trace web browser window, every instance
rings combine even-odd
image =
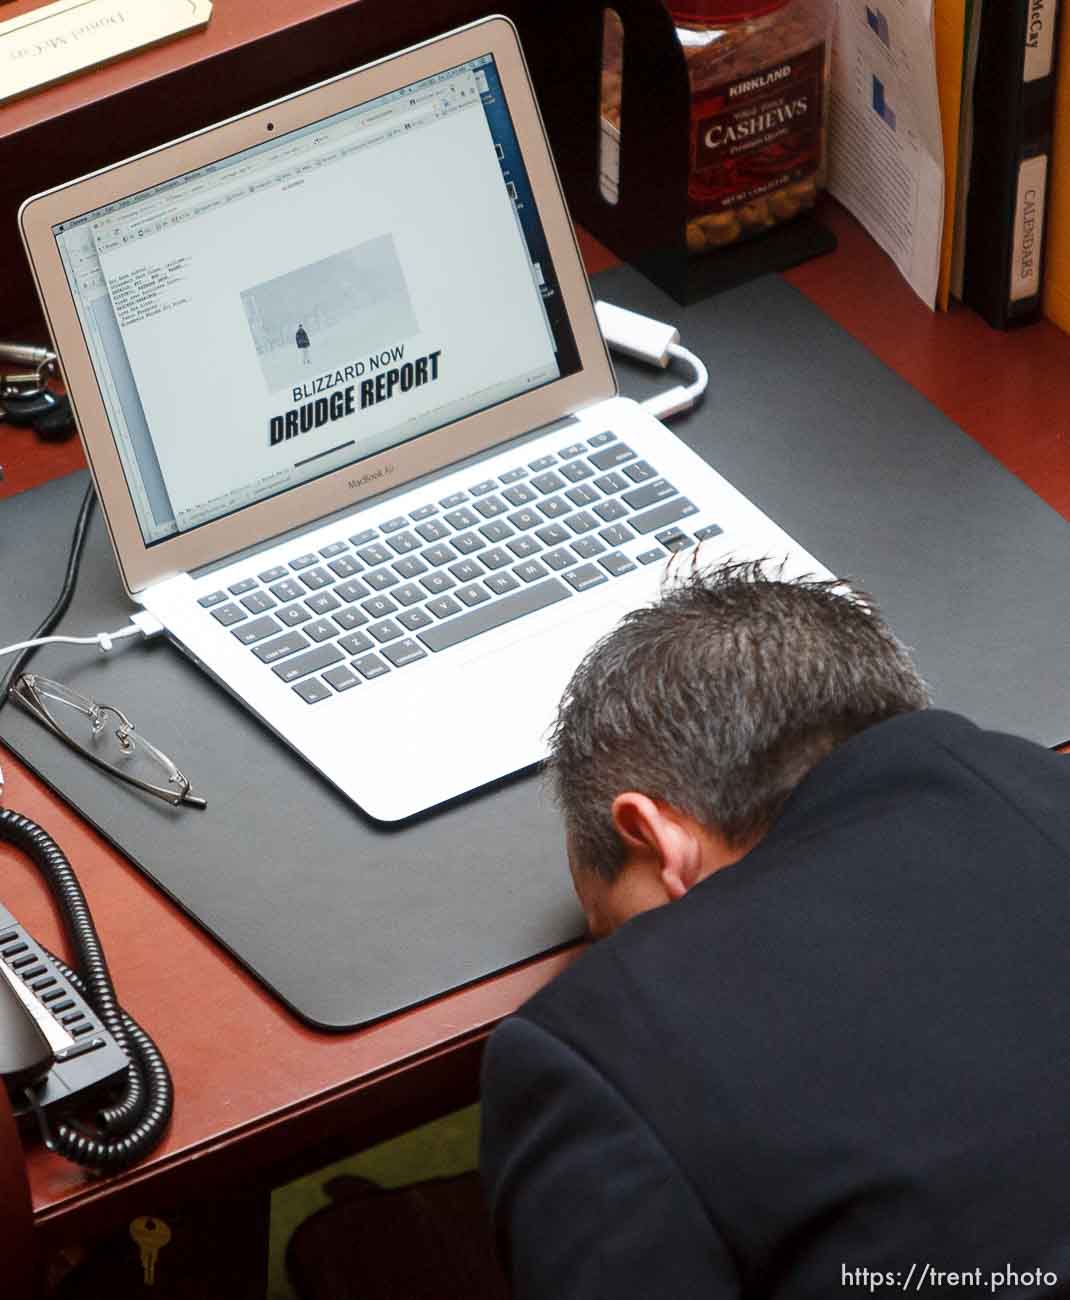
[[[577,371],[578,356],[492,55],[480,58],[54,227],[144,540],[149,546]]]

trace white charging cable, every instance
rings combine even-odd
[[[691,370],[693,377],[691,384],[680,385],[646,400],[640,404],[659,419],[665,420],[692,408],[707,390],[709,379],[708,370],[700,358],[679,343],[679,330],[665,323],[602,301],[596,301],[595,307],[602,334],[611,350],[663,369],[675,362],[683,364]]]
[[[0,656],[6,656],[27,649],[50,644],[96,645],[104,652],[111,651],[115,642],[140,634],[147,639],[162,632],[163,627],[155,617],[145,611],[138,611],[132,615],[130,624],[114,632],[102,632],[86,637],[79,637],[60,635],[43,637],[0,647]]]

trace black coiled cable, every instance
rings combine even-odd
[[[40,826],[20,814],[0,808],[0,837],[27,854],[41,870],[57,902],[80,970],[72,971],[54,955],[48,954],[59,971],[81,992],[128,1058],[126,1082],[119,1101],[97,1113],[98,1133],[94,1134],[63,1120],[50,1129],[41,1111],[36,1110],[47,1146],[70,1160],[102,1173],[115,1172],[138,1160],[160,1142],[169,1122],[173,1106],[173,1086],[165,1061],[149,1035],[120,1008],[85,896],[63,851]]]

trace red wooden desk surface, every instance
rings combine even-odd
[[[541,959],[358,1032],[330,1037],[301,1026],[220,949],[5,752],[7,804],[42,822],[68,851],[93,907],[122,1001],[157,1037],[175,1076],[177,1103],[170,1135],[152,1159],[116,1179],[97,1182],[36,1148],[28,1161],[36,1224],[43,1244],[58,1242],[237,1179],[257,1179],[270,1166],[341,1133],[372,1140],[408,1121],[430,1116],[474,1097],[479,1046],[492,1025],[568,963],[568,954]],[[1015,335],[998,335],[967,311],[930,315],[852,219],[834,207],[827,216],[841,241],[837,253],[791,272],[789,279],[1058,509],[1070,518],[1070,339],[1045,322]],[[82,464],[76,443],[49,448],[27,432],[0,427],[0,460],[8,472],[0,496],[25,489]],[[16,854],[0,845],[0,897],[45,943],[59,944],[59,924],[35,872]],[[592,272],[613,264],[613,256],[591,239],[583,247]]]

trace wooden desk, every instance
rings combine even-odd
[[[492,1025],[564,967],[568,953],[538,960],[356,1033],[328,1037],[301,1026],[215,944],[5,752],[8,804],[43,823],[67,851],[89,896],[123,1003],[154,1033],[174,1072],[177,1102],[171,1134],[152,1158],[117,1178],[98,1182],[36,1148],[28,1157],[34,1235],[43,1249],[117,1225],[131,1217],[215,1189],[270,1179],[287,1161],[311,1165],[323,1155],[375,1141],[475,1098],[480,1048]],[[999,335],[967,311],[936,317],[926,310],[852,218],[832,206],[827,218],[841,240],[838,252],[789,274],[791,281],[1070,519],[1070,339],[1045,322],[1012,336]],[[76,444],[48,448],[28,432],[0,428],[0,459],[8,471],[0,496],[22,490],[82,464]],[[0,897],[45,943],[59,943],[59,923],[34,872],[19,856],[0,846]],[[591,271],[605,268],[615,259],[589,238],[583,246]]]

